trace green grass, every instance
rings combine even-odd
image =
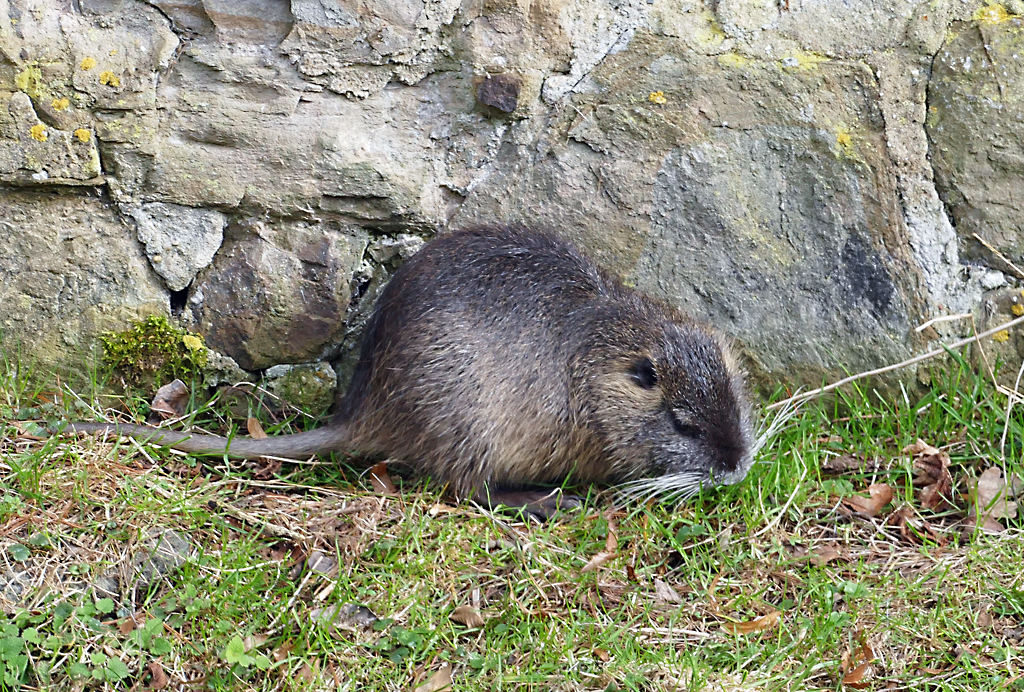
[[[834,401],[809,404],[770,442],[746,482],[676,505],[638,504],[615,510],[606,495],[592,493],[585,510],[542,525],[445,504],[437,491],[410,480],[396,497],[375,495],[355,461],[265,467],[257,463],[195,458],[130,442],[45,437],[47,421],[86,416],[96,397],[80,402],[58,388],[35,388],[9,364],[0,376],[0,604],[9,615],[0,638],[0,665],[8,676],[0,689],[131,688],[159,682],[210,690],[285,689],[413,689],[448,662],[459,690],[766,690],[843,689],[844,662],[870,651],[867,689],[960,690],[1024,690],[1019,641],[1024,634],[1024,543],[1020,519],[1001,519],[1007,530],[995,535],[964,535],[959,528],[968,500],[937,516],[915,500],[911,459],[900,451],[919,437],[949,453],[957,492],[968,496],[968,480],[994,464],[1020,475],[1024,412],[1012,411],[1005,463],[999,455],[1007,398],[955,358],[924,394],[884,401],[871,390],[848,387]],[[145,538],[157,529],[172,530],[190,543],[180,565],[140,585],[136,563],[148,555]],[[872,519],[843,512],[842,497],[864,493],[869,483],[886,483],[894,489],[894,503]],[[245,410],[197,403],[195,421],[214,431],[244,424]],[[910,506],[914,521],[928,521],[934,537],[912,542],[892,523],[895,510]],[[828,477],[822,464],[844,453],[861,458],[866,469]],[[746,623],[778,611],[776,625],[746,634],[726,633],[731,623]],[[595,571],[581,571],[607,545],[610,532],[617,538],[616,557]],[[486,623],[471,628],[451,618],[457,606],[476,606]],[[263,420],[268,430],[307,428],[306,418]],[[364,607],[362,620],[334,611]]]

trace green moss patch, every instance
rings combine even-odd
[[[123,332],[104,332],[100,337],[103,347],[103,361],[122,377],[127,386],[161,385],[176,378],[188,381],[197,378],[207,361],[207,353],[202,337],[171,325],[164,315],[151,315]]]

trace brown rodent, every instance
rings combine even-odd
[[[256,440],[192,435],[141,426],[73,423],[69,430],[118,432],[195,453],[301,458],[338,451],[398,460],[415,473],[447,486],[457,499],[471,498],[489,504],[518,504],[547,515],[542,493],[519,489],[571,480],[575,484],[616,484],[646,478],[641,487],[687,496],[703,485],[736,483],[745,476],[753,460],[752,416],[742,372],[724,339],[663,303],[642,295],[599,269],[570,244],[551,234],[518,228],[490,227],[441,235],[404,263],[384,290],[367,325],[352,382],[332,422],[314,431]]]

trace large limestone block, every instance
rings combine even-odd
[[[24,184],[95,184],[99,182],[100,166],[99,156],[92,130],[79,128],[71,132],[48,126],[40,120],[28,95],[20,91],[12,94],[0,92],[0,180],[7,183]]]
[[[946,42],[936,57],[928,98],[929,109],[927,127],[938,190],[954,223],[966,256],[992,260],[994,268],[1007,269],[973,238],[976,234],[1016,261],[1024,258],[1024,81],[1024,18],[1012,18],[1002,21],[954,22]]]
[[[576,239],[603,263],[628,276],[642,289],[663,297],[737,337],[754,356],[757,370],[778,374],[838,372],[901,357],[911,350],[909,323],[921,312],[918,284],[886,148],[876,82],[863,63],[832,61],[798,52],[781,61],[753,61],[733,53],[710,58],[690,52],[678,41],[638,33],[627,49],[609,59],[591,75],[595,88],[575,96],[536,148],[506,145],[501,156],[502,172],[474,188],[455,221],[460,227],[494,218],[550,226]]]
[[[57,367],[86,368],[87,356],[98,343],[96,336],[104,330],[119,330],[145,315],[168,312],[168,294],[150,268],[131,228],[121,222],[112,206],[91,194],[64,194],[9,190],[0,192],[0,331],[7,356],[13,358],[19,353],[24,365],[35,364],[38,369]]]
[[[425,2],[420,0],[335,0],[328,2],[318,0],[293,0],[291,8],[296,24],[280,48],[293,59],[299,71],[310,80],[340,94],[363,98],[379,93],[394,78],[408,85],[417,83],[433,70],[435,62],[444,51],[442,28],[451,23],[460,3],[456,0]]]
[[[146,254],[153,268],[163,278],[170,291],[181,291],[190,285],[199,271],[209,265],[222,242],[226,218],[220,212],[160,203],[149,203],[130,209],[136,224],[139,241],[144,244]]]

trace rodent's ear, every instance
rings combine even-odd
[[[652,362],[649,358],[645,357],[634,362],[629,371],[629,375],[637,385],[644,389],[651,389],[657,384],[658,378]]]

